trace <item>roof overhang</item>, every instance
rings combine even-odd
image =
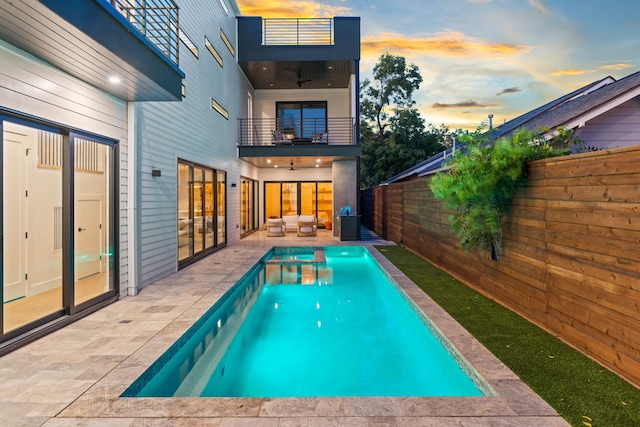
[[[302,145],[300,146],[239,146],[238,151],[239,157],[243,160],[257,167],[277,167],[289,166],[292,161],[296,168],[305,168],[326,167],[334,160],[342,160],[359,158],[361,155],[361,145],[332,145],[319,147],[313,146]]]
[[[351,80],[351,76],[356,73],[355,66],[355,61],[341,60],[297,61],[279,61],[262,60],[258,61],[251,61],[239,62],[240,66],[251,83],[254,89],[321,89],[348,88]]]
[[[584,126],[589,121],[639,96],[640,96],[640,86],[639,86],[592,109],[581,114],[562,124],[555,126],[555,128],[562,126],[571,129]]]
[[[278,20],[273,34],[267,25],[271,20],[264,20],[260,17],[239,16],[237,20],[238,26],[238,63],[255,89],[294,89],[298,88],[311,89],[342,88],[349,87],[352,75],[357,75],[360,56],[360,17],[336,17],[332,19],[320,19],[319,27],[314,26],[310,29],[305,26],[306,19],[288,19]]]
[[[0,38],[12,45],[35,56],[81,80],[126,101],[146,101],[181,100],[183,72],[132,26],[105,0],[13,0],[0,2]],[[111,78],[117,78],[120,82],[112,83]]]

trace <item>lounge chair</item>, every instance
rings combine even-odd
[[[323,132],[325,133],[317,133],[313,134],[312,139],[313,144],[328,144],[328,132]]]
[[[267,233],[267,237],[277,237],[284,236],[286,231],[285,225],[282,218],[270,218],[266,220]]]
[[[302,237],[315,236],[317,235],[317,227],[316,220],[314,216],[309,216],[301,215],[298,219],[297,225],[298,229],[297,231],[297,235]]]
[[[274,145],[278,145],[288,143],[290,143],[290,141],[286,139],[284,133],[279,130],[273,130],[271,131],[272,135],[272,144]]]

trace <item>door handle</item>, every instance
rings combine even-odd
[[[83,228],[79,227],[78,230],[79,232],[87,230],[85,229],[87,228]]]

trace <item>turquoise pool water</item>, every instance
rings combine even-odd
[[[461,365],[442,344],[443,338],[433,334],[427,325],[428,321],[389,279],[364,247],[327,247],[323,249],[305,248],[274,248],[235,285],[175,344],[124,392],[123,396],[153,397],[182,396],[227,397],[403,396],[478,396],[483,394]]]

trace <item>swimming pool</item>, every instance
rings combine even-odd
[[[483,396],[481,380],[472,374],[462,359],[435,330],[428,320],[392,281],[364,247],[326,247],[322,248],[273,248],[161,357],[122,394],[127,397],[203,396],[210,397],[422,396]]]

